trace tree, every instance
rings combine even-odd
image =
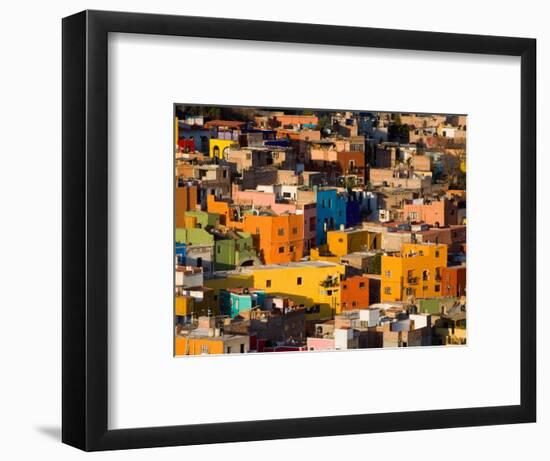
[[[318,119],[318,123],[316,129],[322,132],[323,130],[327,128],[331,128],[331,118],[326,114],[322,114]]]
[[[375,255],[369,262],[368,273],[381,275],[381,260],[382,254],[383,253],[379,252],[375,254]]]

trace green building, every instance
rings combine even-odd
[[[214,245],[214,236],[204,229],[198,228],[176,228],[175,239],[177,243],[183,243],[187,245]]]
[[[215,242],[214,254],[215,266],[216,271],[230,270],[242,265],[251,265],[260,264],[255,249],[254,250],[252,235],[249,233],[238,231],[228,231],[227,233],[219,237]]]
[[[197,227],[204,229],[208,226],[217,227],[220,223],[220,215],[216,213],[212,213],[205,211],[198,211],[192,210],[194,211],[186,211],[185,214],[186,217],[195,217],[197,221]]]
[[[428,314],[440,314],[447,311],[447,310],[458,302],[459,298],[455,297],[439,297],[435,298],[431,298],[417,299],[418,309],[419,313]]]

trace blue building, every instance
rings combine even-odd
[[[346,225],[346,200],[344,196],[337,193],[337,189],[323,188],[317,190],[316,198],[317,200],[316,208],[317,212],[317,219],[316,234],[317,246],[327,243],[327,231],[332,230],[339,229],[341,225]]]
[[[202,126],[194,125],[188,125],[180,121],[179,124],[179,139],[193,139],[195,146],[195,150],[199,151],[208,155],[209,151],[209,141],[211,137],[210,131]]]
[[[260,290],[244,288],[232,288],[234,289],[220,290],[220,309],[222,314],[234,318],[243,312],[249,311],[254,307],[258,306],[263,307],[266,296],[265,290]]]
[[[346,209],[346,227],[353,227],[357,225],[361,222],[361,204],[358,196],[353,192],[347,194]]]
[[[186,244],[184,243],[177,243],[176,241],[175,246],[175,250],[176,264],[179,265],[183,265],[185,264],[186,252]]]

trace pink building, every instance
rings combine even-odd
[[[413,200],[413,203],[406,203],[403,207],[403,219],[415,222],[424,222],[432,226],[439,227],[444,227],[459,224],[457,221],[457,214],[458,208],[456,202],[446,199],[429,200],[421,199],[419,200]]]
[[[307,351],[322,351],[335,350],[335,340],[332,338],[325,338],[307,337]]]

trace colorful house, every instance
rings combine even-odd
[[[175,339],[175,356],[198,355],[226,354],[237,353],[249,353],[249,340],[248,336],[240,335],[226,335],[210,336],[209,331],[198,330],[193,330],[188,334],[176,334]]]
[[[360,275],[351,277],[341,280],[340,286],[341,288],[341,296],[340,309],[337,313],[341,311],[346,311],[358,309],[365,309],[369,307],[370,301],[369,278]]]
[[[175,237],[176,243],[184,243],[189,246],[190,245],[214,245],[214,236],[204,229],[198,228],[176,228]]]
[[[226,155],[227,150],[231,148],[239,149],[239,144],[235,140],[229,139],[218,139],[212,138],[209,142],[209,156],[212,158],[224,159]]]
[[[442,283],[442,296],[460,297],[466,294],[466,266],[454,266],[452,267],[447,267],[443,268],[441,273]]]
[[[261,260],[266,264],[277,264],[298,261],[302,258],[304,249],[304,220],[303,215],[290,214],[278,215],[267,215],[245,214],[243,230],[254,235],[255,245]]]
[[[336,189],[326,188],[319,188],[316,195],[317,211],[317,216],[316,220],[317,226],[317,244],[318,246],[326,243],[327,232],[330,230],[339,229],[341,225],[346,225],[346,201],[344,196],[338,193]]]
[[[265,301],[266,296],[265,291],[252,288],[228,288],[230,289],[220,291],[220,308],[221,314],[234,318],[244,312],[248,312],[255,306],[263,306]]]
[[[458,207],[455,201],[444,198],[436,200],[417,199],[403,205],[403,218],[410,221],[421,221],[435,227],[444,227],[459,224],[457,217],[458,213]]]
[[[381,234],[362,229],[355,229],[336,230],[327,232],[327,243],[329,252],[337,256],[343,256],[350,253],[360,251],[368,251],[378,249],[381,247]]]
[[[216,213],[212,213],[204,211],[196,210],[185,212],[185,218],[195,218],[195,226],[203,229],[210,226],[215,227],[219,226],[220,222],[220,215]],[[184,227],[189,227],[188,225]]]
[[[191,210],[195,210],[198,202],[198,186],[191,183],[185,183],[177,186],[175,189],[175,227],[185,227],[184,219],[185,213]]]
[[[340,281],[345,273],[344,265],[320,261],[308,261],[306,262],[295,262],[282,265],[276,264],[247,268],[245,272],[252,276],[252,285],[259,289],[264,289],[266,293],[290,298],[295,304],[306,308],[306,316],[307,320],[320,319],[330,319],[340,308]]]
[[[383,255],[381,259],[381,301],[405,301],[410,298],[426,298],[442,296],[442,277],[443,269],[447,267],[447,246],[442,244],[418,244],[404,243],[400,253],[393,255]]]
[[[359,200],[353,195],[348,195],[346,199],[346,227],[352,227],[358,225],[361,221],[361,204]]]
[[[252,235],[250,233],[230,230],[219,238],[215,240],[214,250],[215,270],[220,271],[230,270],[242,265],[258,265],[261,263],[258,258],[254,247]]]

